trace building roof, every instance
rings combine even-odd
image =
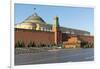
[[[36,14],[38,13],[33,13],[33,14],[23,21],[23,23],[27,23],[25,22],[30,23],[31,22],[32,23],[36,23],[45,24],[45,22],[41,17]]]
[[[85,33],[86,34],[90,34],[90,32],[83,30],[76,29],[65,27],[60,27],[60,28],[63,33],[70,32],[74,32],[76,34],[80,34],[78,33],[83,34]],[[47,25],[49,28],[53,26],[51,24],[47,24]]]

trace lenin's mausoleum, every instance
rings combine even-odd
[[[39,14],[35,13],[34,14],[30,16],[22,22],[20,23],[15,25],[15,45],[17,42],[21,42],[20,41],[24,43],[24,47],[28,47],[28,44],[31,42],[33,42],[38,45],[41,44],[45,44],[46,46],[50,45],[63,46],[65,48],[73,48],[82,47],[82,45],[84,45],[86,43],[90,45],[91,47],[95,46],[92,44],[94,44],[94,40],[93,42],[94,37],[90,35],[90,32],[81,30],[73,29],[71,28],[61,27],[59,23],[59,18],[60,17],[56,16],[53,18],[53,22],[52,25],[47,23],[39,16],[37,15]]]

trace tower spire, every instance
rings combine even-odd
[[[54,19],[54,25],[55,27],[59,27],[59,20],[58,16],[55,16]]]
[[[54,18],[54,25],[53,23],[52,31],[54,32],[55,44],[59,45],[60,44],[62,43],[62,35],[59,24],[59,17],[57,16],[55,17]]]

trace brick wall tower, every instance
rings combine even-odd
[[[59,45],[60,44],[62,43],[62,33],[60,29],[59,23],[59,19],[56,15],[56,17],[54,17],[54,23],[52,27],[52,30],[54,33],[55,44]]]

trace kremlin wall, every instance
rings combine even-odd
[[[31,30],[21,29],[17,29],[16,27],[15,32],[15,44],[17,41],[21,41],[20,40],[24,42],[26,47],[29,43],[31,41],[35,42],[37,44],[43,43],[44,44],[52,44],[50,43],[54,44],[55,43],[54,40],[54,32],[50,32],[40,31]]]
[[[45,22],[42,18],[35,13],[31,16],[30,16],[25,20],[23,22],[16,25],[15,26],[15,43],[17,43],[19,41],[23,41],[25,45],[26,48],[27,46],[30,42],[31,41],[35,43],[35,44],[39,44],[43,43],[41,44],[51,45],[49,44],[63,45],[65,49],[66,48],[77,48],[75,47],[80,48],[83,42],[88,43],[92,45],[93,48],[94,44],[93,46],[94,42],[94,40],[93,42],[94,37],[90,35],[90,33],[86,31],[81,30],[77,30],[69,29],[71,30],[65,29],[64,33],[62,30],[62,29],[59,24],[59,17],[56,16],[55,18],[54,16],[53,25],[50,25]],[[79,32],[76,34],[74,33]]]

